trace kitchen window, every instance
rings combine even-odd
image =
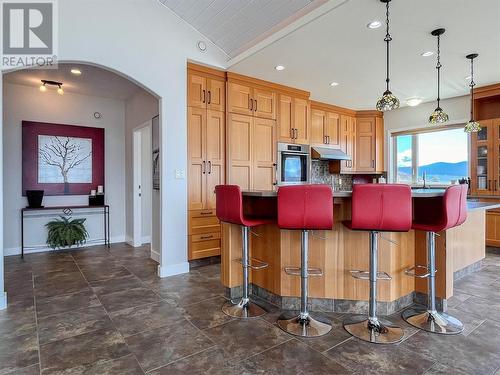
[[[431,131],[427,130],[392,133],[393,153],[393,180],[399,183],[404,183],[414,185],[423,185],[425,174],[425,181],[427,186],[448,185],[469,176],[469,167],[468,134],[463,131],[463,126],[458,127],[446,127],[436,128]]]

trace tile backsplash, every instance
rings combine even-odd
[[[352,186],[353,180],[352,175],[336,174],[330,174],[329,169],[329,162],[320,160],[313,160],[311,170],[311,183],[316,184],[324,184],[331,185],[334,191],[348,191],[352,190]]]

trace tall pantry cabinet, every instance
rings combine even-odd
[[[214,189],[216,185],[225,184],[225,135],[226,131],[225,116],[225,72],[188,64],[188,102],[187,125],[188,147],[188,167],[187,180],[188,192],[188,259],[191,260],[220,255],[221,245],[221,237],[220,224],[215,214],[215,198]]]

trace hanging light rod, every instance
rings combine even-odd
[[[440,38],[445,32],[444,27],[431,31],[431,35],[437,37],[437,63],[436,67],[437,71],[437,106],[433,113],[429,116],[429,124],[441,124],[449,121],[449,117],[447,113],[443,111],[440,105],[440,73],[442,65],[440,58]]]
[[[390,43],[392,40],[389,30],[390,19],[389,18],[389,4],[391,0],[379,0],[386,5],[386,34],[384,40],[386,44],[386,89],[381,98],[377,101],[376,105],[376,109],[380,111],[388,111],[393,110],[399,108],[400,104],[399,99],[391,93],[389,86],[390,78],[389,72],[390,54]]]
[[[64,90],[62,88],[63,83],[61,82],[49,80],[41,80],[42,84],[40,87],[40,91],[44,92],[47,91],[47,85],[52,86],[57,86],[58,88],[57,90],[58,94],[62,95],[64,94]]]
[[[474,120],[474,89],[475,85],[474,78],[474,59],[478,57],[478,53],[472,53],[474,54],[469,54],[465,57],[470,60],[471,68],[471,73],[470,78],[471,80],[469,85],[470,89],[471,104],[470,109],[470,119],[465,126],[464,131],[468,133],[478,132],[482,129],[480,123]]]

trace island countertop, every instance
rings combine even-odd
[[[480,201],[476,198],[468,198],[467,201],[467,211],[482,210],[488,210],[493,209],[500,208],[500,203]],[[428,198],[439,197],[444,195],[445,189],[412,189],[412,198]],[[277,196],[277,191],[253,190],[242,190],[242,195],[247,197],[251,197],[272,198]],[[333,198],[348,198],[352,197],[352,191],[333,191]]]

